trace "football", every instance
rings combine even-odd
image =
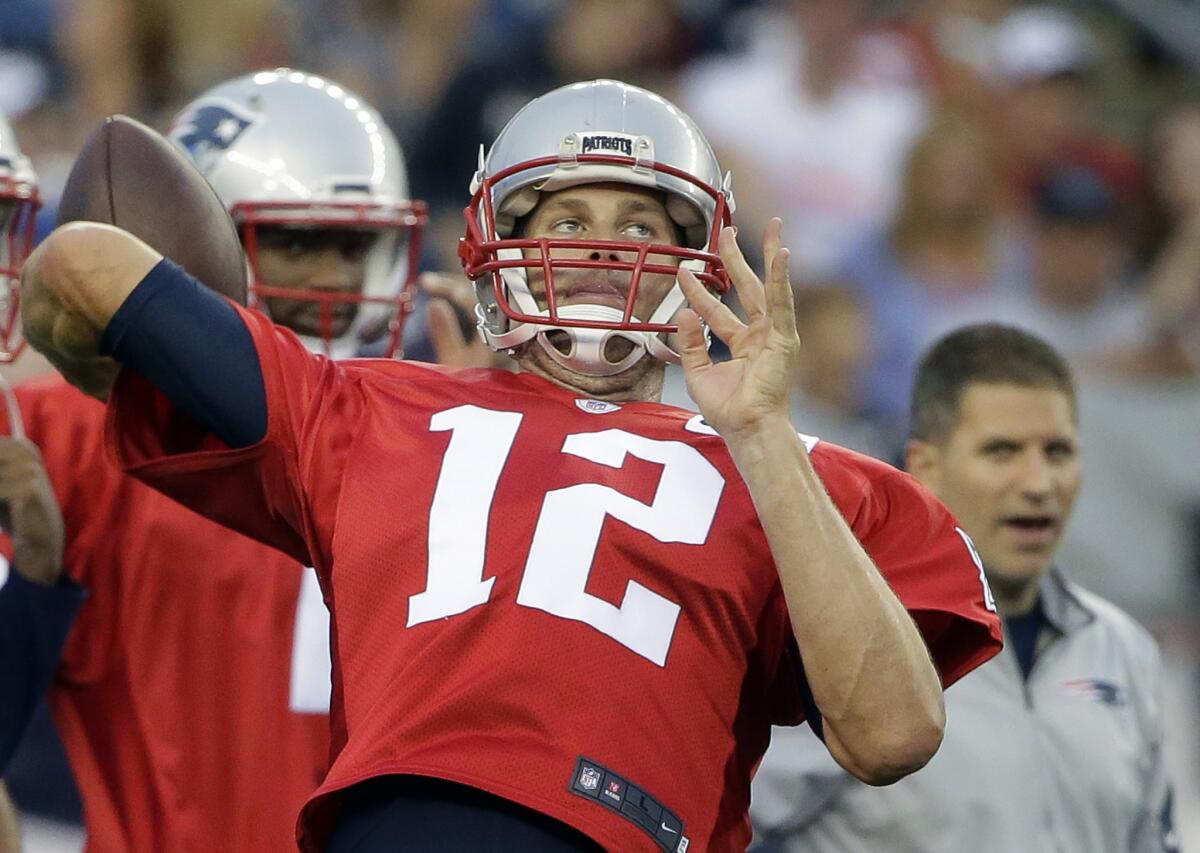
[[[70,172],[57,213],[58,224],[83,220],[110,224],[132,233],[157,251],[170,258],[210,288],[242,304],[246,304],[246,265],[237,230],[216,193],[183,153],[154,130],[121,114],[107,117],[89,136]]]

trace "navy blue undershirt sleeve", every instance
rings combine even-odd
[[[27,579],[11,568],[7,581],[0,588],[0,697],[0,775],[4,772],[36,708],[58,669],[62,650],[77,613],[86,598],[85,589],[64,577],[51,587]]]
[[[812,694],[797,642],[793,636],[788,639],[787,650],[788,661],[798,684],[800,701],[805,710],[807,723],[817,737],[824,743],[823,718]]]
[[[252,337],[235,308],[166,257],[145,276],[113,316],[101,337],[100,351],[146,378],[192,419],[233,448],[250,446],[262,440],[267,430],[267,404],[263,376]]]

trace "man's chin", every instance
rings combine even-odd
[[[646,395],[646,376],[656,370],[660,378],[655,385],[656,393],[661,393],[661,375],[665,365],[647,353],[632,365],[619,373],[607,376],[597,376],[578,372],[563,365],[554,359],[534,340],[529,340],[515,349],[514,356],[521,370],[535,373],[573,391],[615,401],[627,401],[649,399]]]
[[[1010,558],[999,566],[994,563],[987,563],[987,574],[989,583],[999,595],[1016,593],[1026,588],[1031,584],[1036,584],[1051,567],[1051,560],[1043,557],[1035,559],[1025,556],[1024,557]]]
[[[327,336],[332,339],[338,339],[347,333],[353,321],[340,320],[330,325],[327,333],[318,321],[305,320],[285,324],[297,334],[301,336],[318,338]]]

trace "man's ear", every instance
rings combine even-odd
[[[941,448],[936,444],[918,439],[910,439],[907,443],[905,449],[905,469],[931,491],[937,494],[941,483]]]

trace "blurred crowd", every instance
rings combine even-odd
[[[163,129],[177,109],[205,88],[248,69],[288,65],[328,76],[377,104],[405,146],[413,194],[431,204],[425,267],[451,271],[478,151],[527,99],[571,80],[612,76],[662,92],[694,117],[731,171],[744,247],[751,250],[769,217],[781,215],[793,259],[804,360],[795,406],[797,428],[896,461],[906,436],[911,377],[922,349],[963,322],[996,318],[1030,328],[1068,355],[1083,378],[1084,431],[1089,481],[1062,555],[1067,572],[1146,619],[1171,653],[1194,663],[1200,582],[1200,134],[1200,88],[1184,48],[1125,3],[1022,3],[1015,0],[223,0],[8,0],[0,5],[0,102],[42,179],[44,232],[76,150],[100,117],[120,111]]]
[[[82,139],[102,116],[121,111],[163,128],[177,109],[208,86],[249,69],[288,64],[328,76],[377,103],[406,148],[414,195],[427,200],[436,215],[426,265],[450,270],[477,151],[528,98],[571,80],[609,75],[668,94],[697,120],[734,176],[739,225],[753,236],[773,214],[783,217],[805,306],[810,365],[804,385],[811,416],[866,450],[894,458],[905,433],[909,380],[921,348],[951,326],[987,316],[1029,325],[1070,354],[1083,369],[1111,377],[1178,379],[1193,376],[1200,351],[1200,244],[1190,238],[1200,229],[1200,101],[1191,101],[1192,76],[1139,23],[1082,4],[1032,5],[1003,0],[741,0],[355,0],[217,0],[202,7],[174,0],[10,0],[0,11],[0,102],[41,177],[49,221],[56,194]]]

